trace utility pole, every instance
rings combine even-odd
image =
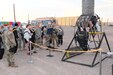
[[[2,16],[2,20],[3,22],[3,18]]]
[[[107,20],[107,27],[109,24],[109,17]]]
[[[13,4],[13,8],[14,18],[14,22],[16,22],[16,18],[15,9],[15,4]]]
[[[28,13],[28,24],[30,24],[29,15]]]

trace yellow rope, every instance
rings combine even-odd
[[[104,32],[89,32],[89,34],[102,34]]]
[[[95,52],[103,50],[101,48],[97,49],[93,49],[85,51],[75,50],[67,50],[55,49],[49,48],[45,46],[39,45],[35,43],[31,43],[34,45],[39,47],[40,48],[47,49],[53,51],[63,52],[67,52],[67,54],[70,53],[77,53],[84,52],[82,53],[87,52]],[[67,56],[69,56],[68,54]]]
[[[69,56],[70,58],[70,55],[68,51],[66,54],[67,59]]]
[[[71,52],[69,53],[77,52],[75,53],[84,52],[95,52],[103,50],[100,48],[99,49],[95,49],[84,51],[83,51],[75,50],[77,51],[73,50],[68,50],[63,52]]]

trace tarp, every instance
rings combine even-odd
[[[0,27],[2,24],[2,22],[0,22]]]
[[[13,28],[15,25],[15,23],[17,23],[19,27],[21,24],[21,22],[0,22],[0,26],[3,25],[5,26],[12,25]]]

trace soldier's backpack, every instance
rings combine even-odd
[[[47,30],[47,34],[50,35],[52,34],[54,29],[52,28],[48,28]]]

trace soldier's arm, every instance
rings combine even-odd
[[[13,32],[12,32],[7,36],[9,36],[8,39],[13,46],[16,46],[15,38]]]

